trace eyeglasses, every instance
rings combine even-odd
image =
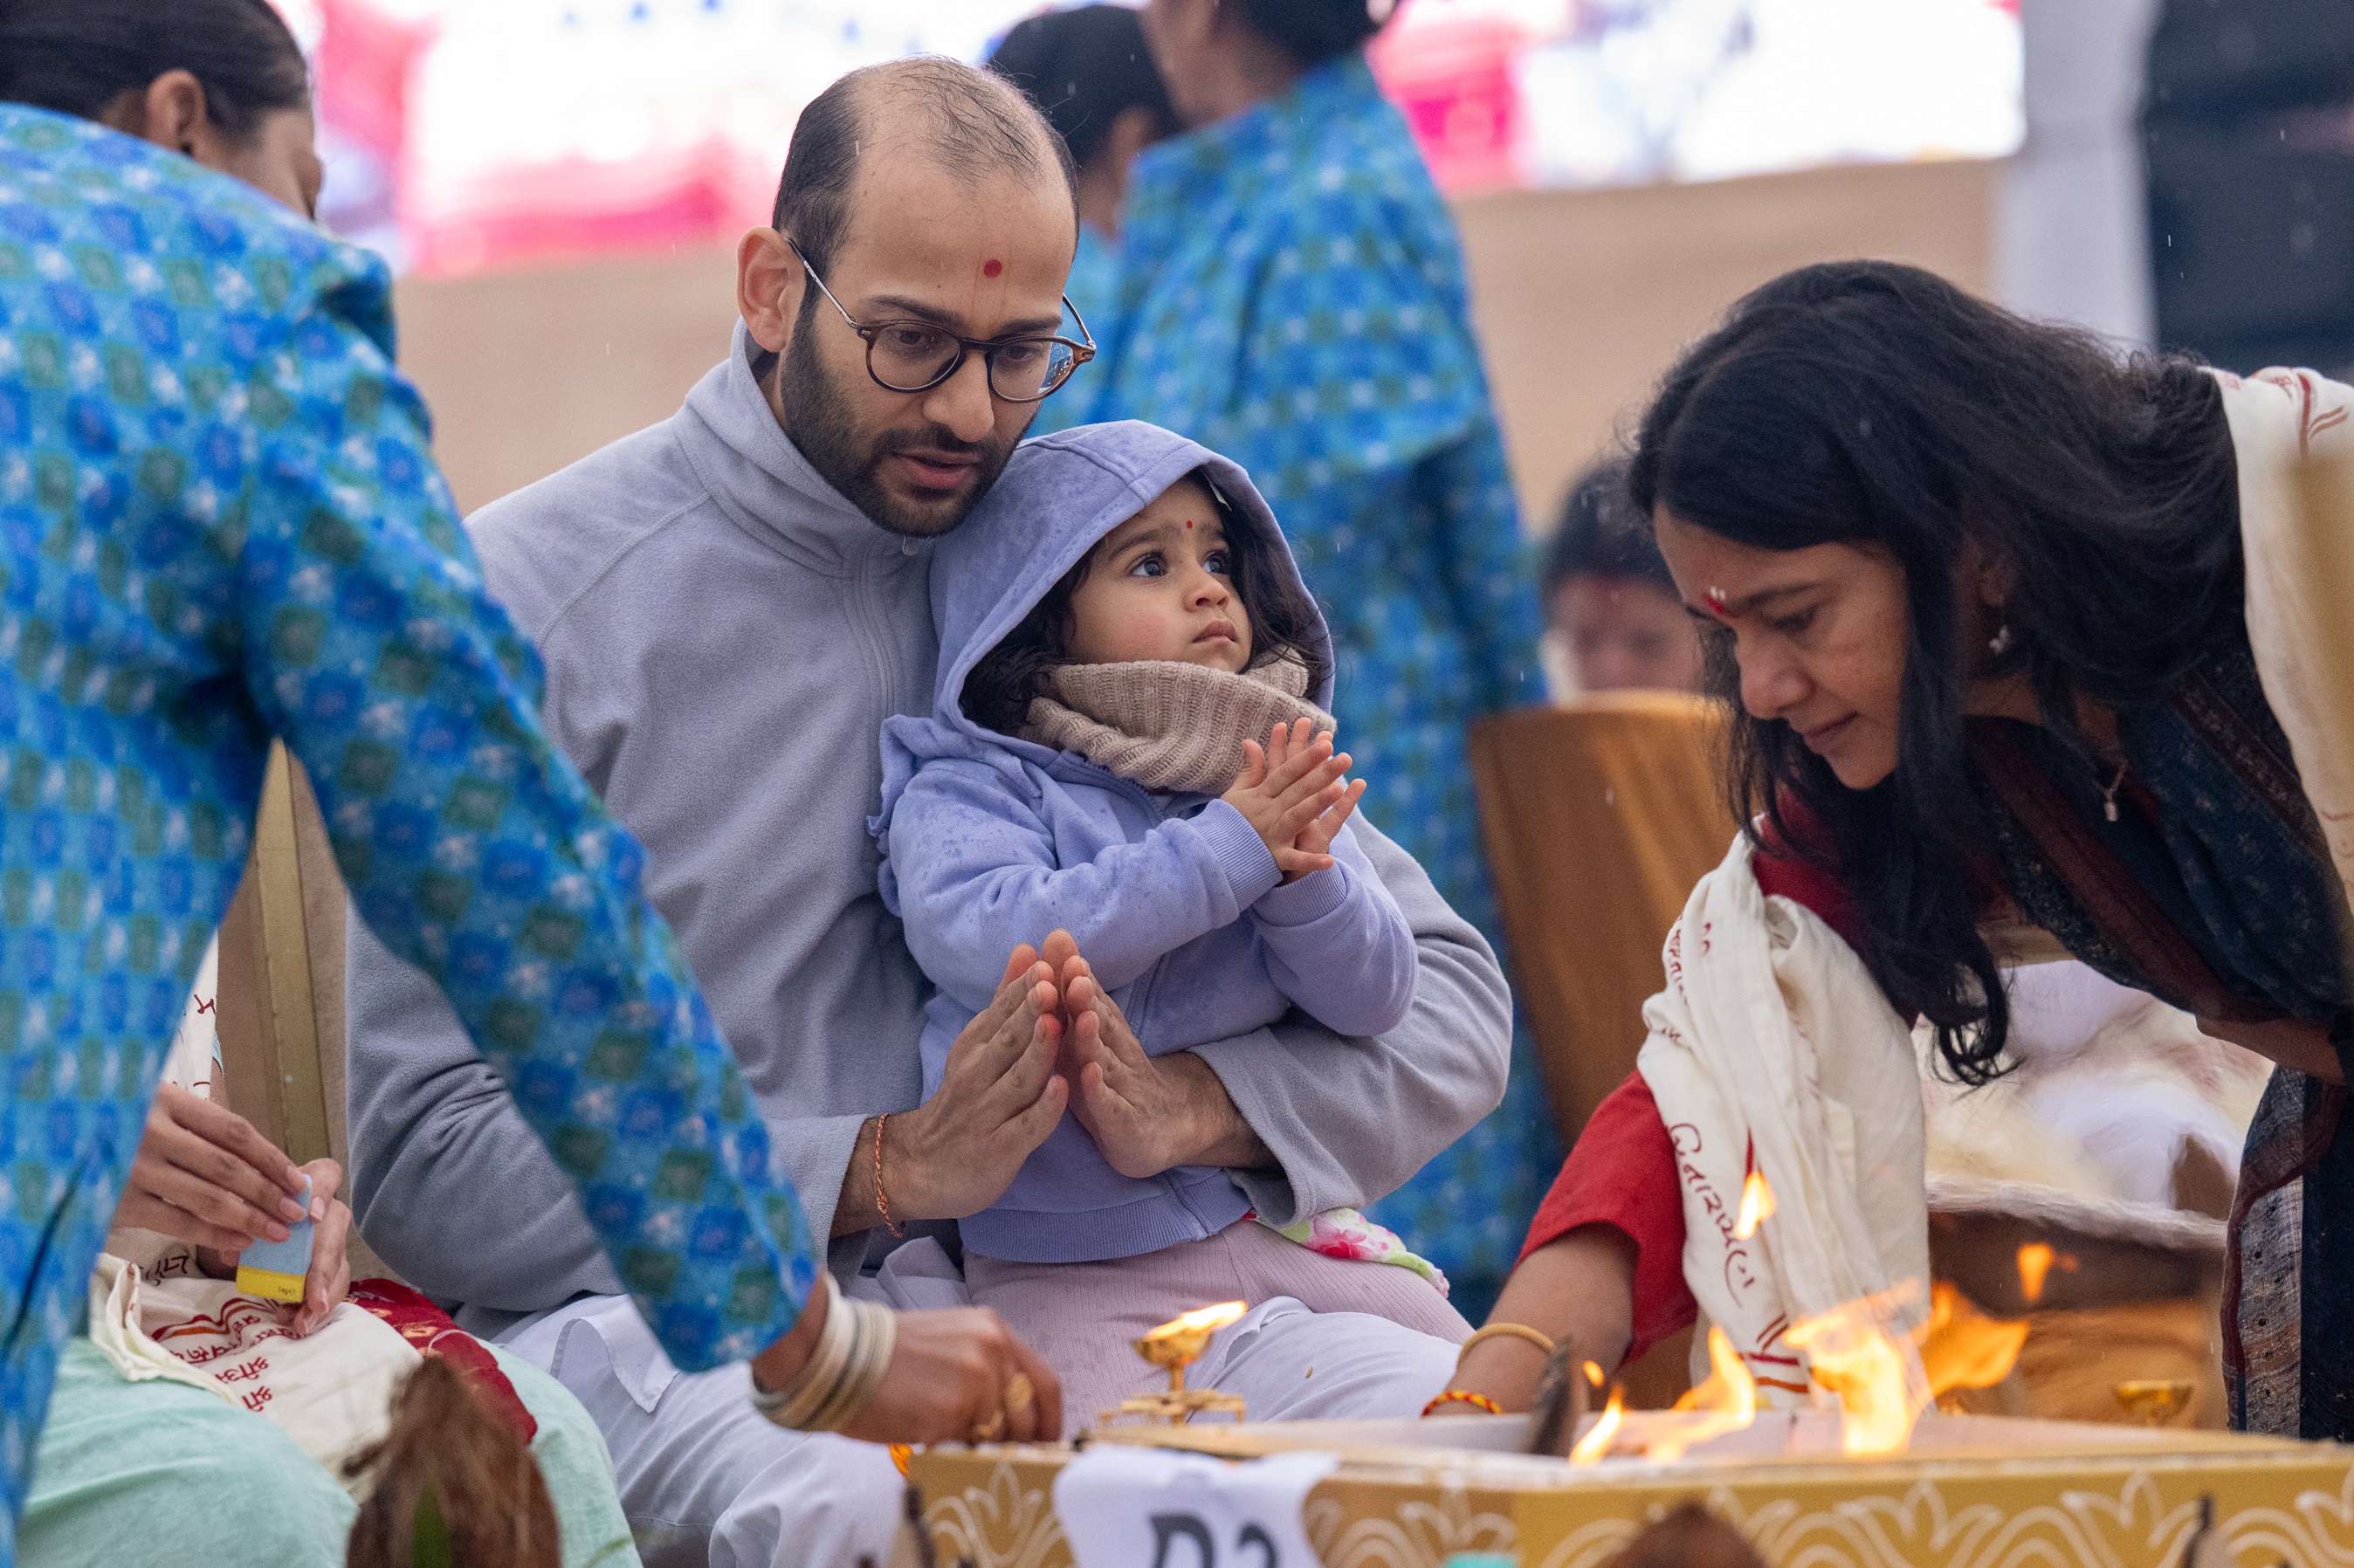
[[[1097,350],[1077,310],[1065,294],[1062,300],[1085,341],[1076,342],[1056,335],[1023,335],[980,340],[960,337],[926,321],[906,317],[863,323],[851,316],[789,236],[786,241],[825,298],[866,344],[869,376],[885,389],[906,393],[926,391],[953,377],[972,352],[983,355],[991,392],[1003,400],[1019,403],[1040,401],[1059,388],[1078,366],[1096,357]]]

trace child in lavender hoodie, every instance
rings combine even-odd
[[[1363,783],[1346,781],[1325,712],[1333,680],[1329,634],[1267,506],[1239,467],[1165,429],[1123,421],[1024,442],[974,517],[937,546],[931,582],[941,645],[933,715],[885,723],[881,892],[937,991],[921,1044],[927,1096],[938,1087],[950,1042],[994,992],[1012,946],[1066,928],[1148,1054],[1158,1056],[1265,1028],[1296,1007],[1342,1035],[1378,1035],[1404,1019],[1414,990],[1413,933],[1346,827]],[[1212,1237],[1253,1217],[1242,1189],[1221,1169],[1188,1166],[1138,1179],[1114,1170],[1076,1115],[1067,1114],[993,1206],[960,1223],[969,1277],[978,1284],[991,1266],[1132,1261]],[[1302,1245],[1278,1257],[1280,1290],[1318,1310],[1359,1309],[1459,1340],[1465,1331],[1436,1270],[1355,1212],[1343,1209],[1280,1232]],[[1173,1312],[1237,1294],[1235,1273],[1205,1252],[1193,1282],[1180,1250],[1151,1266]],[[1071,1386],[1073,1420],[1096,1415]]]

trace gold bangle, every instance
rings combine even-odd
[[[1493,1322],[1475,1331],[1460,1344],[1458,1362],[1486,1338],[1507,1337],[1524,1340],[1549,1356],[1555,1350],[1555,1342],[1552,1338],[1527,1325],[1511,1322]]]

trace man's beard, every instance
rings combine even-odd
[[[851,403],[819,358],[807,313],[793,335],[779,371],[779,399],[788,417],[790,439],[814,470],[878,527],[897,535],[923,538],[943,535],[961,524],[1003,471],[1012,445],[993,439],[965,442],[939,425],[888,430],[872,438],[855,425]],[[881,466],[894,452],[918,448],[944,453],[976,456],[972,483],[954,500],[917,508],[894,498],[878,477]]]

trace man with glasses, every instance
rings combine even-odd
[[[547,727],[647,849],[646,885],[674,927],[840,1280],[907,1307],[964,1301],[949,1222],[992,1202],[1082,1086],[1027,1031],[969,1029],[928,1102],[916,1054],[928,988],[879,898],[865,818],[879,803],[881,720],[929,710],[937,652],[928,599],[929,541],[959,525],[998,476],[1039,404],[1094,347],[1061,296],[1076,236],[1070,176],[1052,132],[1019,91],[988,74],[927,58],[854,73],[810,104],[794,132],[773,227],[739,244],[736,344],[673,417],[483,510],[470,523],[491,584],[533,635],[548,666]],[[764,1424],[743,1370],[677,1373],[631,1310],[562,1171],[503,1097],[432,984],[354,927],[347,991],[355,1210],[366,1238],[411,1281],[568,1384],[599,1419],[652,1562],[833,1563],[883,1553],[899,1478],[883,1450]],[[1235,1169],[1261,1213],[1281,1223],[1387,1192],[1498,1102],[1508,1049],[1509,1000],[1492,956],[1405,856],[1369,832],[1365,848],[1417,933],[1420,980],[1409,1022],[1383,1039],[1349,1041],[1299,1024],[1151,1060],[1119,1029],[1105,1039],[1147,1086],[1113,1124],[1126,1169],[1207,1163]],[[1204,1372],[1250,1398],[1255,1416],[1411,1413],[1445,1381],[1454,1347],[1357,1314],[1312,1315],[1278,1300],[1220,1338]],[[860,1265],[903,1230],[935,1233],[949,1245],[900,1247],[877,1280],[856,1284]]]

